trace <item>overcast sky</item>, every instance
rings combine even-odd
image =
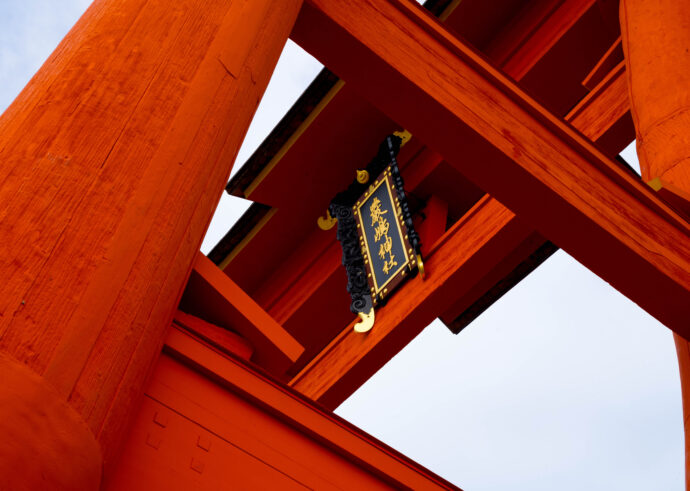
[[[468,491],[477,490],[683,490],[683,434],[679,376],[671,332],[561,250],[457,336],[453,335],[437,320],[337,410],[340,415]],[[7,106],[87,6],[89,0],[2,0],[0,7],[0,111]],[[237,161],[243,163],[319,70],[319,64],[291,42],[287,47]],[[247,206],[242,200],[225,196],[221,202],[202,249],[207,253]],[[632,148],[625,155],[629,161],[635,157]]]

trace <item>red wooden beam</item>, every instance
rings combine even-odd
[[[494,303],[521,281],[553,254],[559,248],[534,231],[530,236],[506,254],[496,256],[491,264],[487,262],[487,269],[476,284],[472,285],[467,293],[457,298],[453,305],[439,315],[440,320],[455,334],[459,333]]]
[[[363,345],[359,336],[353,336],[349,327],[318,356],[291,382],[297,389],[331,407],[335,407],[397,352],[394,348],[401,348],[426,326],[433,317],[429,315],[412,320],[407,317],[393,326],[382,320],[389,315],[396,320],[406,313],[410,305],[391,302],[377,316],[376,330],[385,329],[378,338]],[[437,290],[431,295],[420,295],[416,289],[404,294],[417,297],[420,303],[408,312],[413,317],[417,311],[436,308],[444,309],[446,320],[451,321],[472,306],[502,278],[532,252],[538,250],[545,240],[525,226],[521,233],[514,233],[520,225],[511,219],[503,223],[515,231],[501,238],[503,247],[473,249],[474,243],[465,243],[460,239],[447,246],[438,246],[432,251],[433,255],[449,253],[469,257],[475,252],[483,254],[482,269],[471,275],[462,274],[462,289],[454,283],[441,281],[430,284]],[[569,122],[586,136],[613,141],[607,135],[628,113],[628,100],[624,71],[614,69],[567,117]],[[446,243],[450,244],[450,234],[460,234],[459,227],[470,227],[464,234],[486,236],[487,242],[492,235],[505,233],[502,227],[496,227],[491,221],[487,221],[487,228],[482,227],[482,221],[493,213],[500,205],[487,197],[477,212],[478,220],[463,220],[446,234]],[[395,308],[401,309],[396,315],[383,313]],[[467,266],[459,261],[455,266],[460,270]],[[433,307],[422,305],[427,301],[435,303]],[[316,384],[317,379],[325,383]]]
[[[179,310],[175,314],[173,324],[179,326],[208,343],[217,349],[245,360],[249,361],[254,351],[250,343],[244,338],[226,329],[207,322],[202,319]]]
[[[296,392],[258,372],[237,360],[227,357],[174,327],[165,343],[164,352],[193,370],[208,376],[250,404],[259,408],[301,434],[320,443],[324,447],[396,489],[457,489],[455,486],[333,414],[323,410]],[[183,385],[180,390],[184,395],[194,391],[194,384],[185,382],[191,378],[181,370],[175,370],[162,384],[160,379],[166,372],[159,369],[157,376],[147,393],[156,399],[171,393],[175,401],[175,408],[186,414],[199,414],[199,410],[210,397],[209,391],[199,390],[200,401],[194,401],[187,397],[179,397],[179,393],[170,392],[170,388],[179,379]],[[353,475],[347,475],[347,467],[328,468],[330,478],[346,487],[363,484]],[[164,356],[160,364],[170,364]],[[246,440],[246,433],[242,432],[237,435]],[[214,407],[223,407],[223,402],[219,401]],[[266,431],[268,439],[269,443],[272,436]],[[275,442],[279,448],[280,442]]]
[[[379,359],[373,364],[366,355],[358,359],[360,343],[357,337],[349,336],[345,332],[321,354],[313,360],[310,367],[292,381],[297,387],[307,390],[309,394],[335,406],[349,394],[345,387],[351,392],[387,361]],[[589,138],[600,141],[606,151],[614,153],[623,145],[627,144],[631,134],[626,80],[623,67],[619,67],[610,74],[566,116],[567,120]],[[512,286],[499,281],[515,267],[523,277],[525,272],[520,270],[521,261],[540,249],[545,240],[536,233],[530,233],[526,226],[523,235],[527,238],[521,242],[517,240],[511,242],[504,248],[493,249],[494,257],[484,259],[485,270],[476,276],[464,276],[464,287],[447,294],[440,291],[426,299],[454,297],[454,301],[447,305],[444,320],[450,322],[463,312],[468,313],[458,320],[464,324],[488,305],[483,300],[485,295],[493,296],[494,301]],[[425,326],[419,323],[411,328],[407,319],[385,334],[392,342],[382,339],[377,341],[376,345],[404,346],[404,339],[411,340],[414,334]],[[324,376],[324,370],[316,367],[320,365],[327,366],[335,373],[327,375],[333,385],[338,384],[331,396],[325,395],[330,389],[324,386],[316,391],[309,380]],[[333,350],[341,357],[356,357],[355,361],[342,359],[338,363],[333,363],[333,358],[327,354]],[[406,177],[406,183],[419,182],[414,173]],[[351,344],[359,348],[350,350],[345,346],[335,348],[336,344]],[[396,353],[389,348],[384,355],[390,357]],[[403,328],[408,331],[403,336],[396,331]],[[347,383],[343,380],[353,376],[355,381]],[[425,166],[418,166],[418,171],[423,171]],[[343,370],[350,362],[351,368]],[[494,233],[500,233],[500,227]],[[459,249],[465,244],[458,244]],[[393,302],[387,308],[392,308]]]
[[[327,237],[332,240],[332,235],[318,231],[310,235],[297,250],[282,262],[279,268],[273,268],[274,273],[264,279],[259,288],[247,290],[272,316],[298,339],[307,349],[302,358],[309,359],[349,321],[349,315],[337,317],[327,314],[339,309],[325,301],[321,292],[335,283],[330,282],[333,276],[341,274],[339,247],[331,243],[332,250],[325,256],[324,252],[328,245],[322,238]],[[536,45],[531,39],[539,39],[541,43],[551,46],[567,35],[573,20],[563,24],[559,19],[565,9],[572,14],[572,7],[580,0],[549,0],[530,4],[519,14],[520,21],[508,29],[508,35],[501,35],[492,44],[491,55],[501,56],[502,62],[511,61],[513,56],[519,56],[524,60],[531,60],[523,52],[526,47]],[[416,188],[444,158],[427,147],[419,154],[420,142],[414,139],[402,150],[399,160],[407,186],[414,195]],[[343,104],[339,99],[348,91],[352,94],[353,90],[347,85],[334,98],[313,123],[323,126],[322,115],[333,117],[333,112],[337,112],[333,104]],[[316,330],[310,328],[311,320],[303,315],[303,311],[311,312],[312,316],[321,318],[324,313],[335,330],[320,329]],[[227,273],[244,286],[243,276],[236,277],[238,267]],[[531,56],[537,59],[543,58],[544,50],[530,50]],[[596,7],[583,8],[580,4],[576,19]],[[467,201],[473,202],[482,195],[478,189],[474,196],[467,195]],[[274,217],[284,223],[286,219],[282,209]],[[284,168],[280,178],[274,181],[284,184],[287,174]],[[264,229],[264,236],[275,235],[276,227],[269,230]],[[410,152],[411,162],[403,155],[414,146],[417,150]],[[291,164],[282,158],[280,169]],[[314,135],[306,134],[306,141],[313,140]],[[250,275],[258,278],[262,277],[251,270]],[[300,139],[304,148],[305,135],[301,135]],[[579,86],[580,76],[572,80]],[[292,161],[299,161],[303,167],[304,157]],[[250,254],[256,255],[256,249],[252,246]],[[291,146],[287,153],[296,154]],[[359,104],[370,105],[357,98]],[[330,139],[316,138],[322,142]],[[304,215],[300,213],[289,212],[295,215]],[[323,99],[317,107],[322,107]],[[457,190],[457,195],[465,194]],[[279,168],[272,170],[273,175]],[[430,185],[426,182],[427,192]],[[476,294],[481,295],[485,289]],[[452,17],[448,22],[453,24]]]
[[[609,156],[617,155],[629,142],[634,132],[629,111],[629,102],[625,72],[625,67],[623,63],[617,66],[574,108],[566,115],[565,120],[594,142]],[[496,257],[494,268],[487,272],[480,282],[466,295],[459,298],[449,310],[440,315],[441,320],[454,332],[458,332],[473,320],[558,249],[535,232],[532,240],[524,243],[507,257]],[[665,202],[671,204],[667,198]]]
[[[503,69],[515,79],[519,81],[592,6],[596,0],[540,0],[535,2],[530,2],[523,11],[517,22],[496,39],[487,50],[489,55],[497,58],[497,62],[502,65]],[[506,50],[509,45],[514,51]]]
[[[210,323],[233,330],[249,341],[254,349],[252,361],[273,373],[281,374],[293,363],[297,360],[304,350],[301,344],[296,340],[246,293],[203,254],[199,253],[194,264],[192,273],[180,303],[180,309],[184,312],[197,316]]]
[[[330,408],[335,408],[424,328],[441,312],[480,281],[487,270],[491,269],[496,257],[506,256],[530,235],[531,230],[518,220],[515,215],[494,199],[485,196],[431,247],[425,264],[426,276],[425,282],[418,276],[410,281],[394,301],[377,310],[375,328],[367,335],[355,333],[351,327],[347,328],[289,383],[293,387]]]
[[[606,140],[599,147],[619,149],[628,142],[629,135],[635,133],[629,113],[630,109],[626,76],[625,63],[621,61],[602,79],[582,101],[566,115],[565,119],[592,141]]]
[[[689,220],[690,220],[690,193],[683,188],[681,188],[674,184],[658,177],[656,177],[647,183],[664,201]]]
[[[644,185],[611,162],[581,136],[547,112],[498,71],[421,9],[402,0],[312,0],[303,10],[291,36],[388,115],[438,151],[462,172],[529,221],[535,228],[675,331],[690,336],[690,241],[688,224],[655,196]]]
[[[611,45],[607,51],[582,82],[582,85],[591,90],[597,85],[615,68],[617,64],[624,60],[624,57],[620,35],[615,42]]]

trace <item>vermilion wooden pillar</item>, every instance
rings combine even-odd
[[[674,0],[621,0],[620,9],[621,25],[631,99],[631,109],[637,133],[637,147],[643,179],[648,182],[657,177],[683,191],[690,193],[690,12],[687,3]],[[681,382],[686,443],[686,488],[690,489],[690,346],[686,339],[674,334],[678,354]]]
[[[106,476],[132,412],[136,408],[148,371],[156,359],[189,271],[244,135],[299,10],[301,0],[96,0],[0,120],[0,398],[0,489],[93,489],[98,487],[103,463]]]

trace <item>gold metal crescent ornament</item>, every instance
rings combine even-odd
[[[317,220],[317,224],[321,230],[328,230],[332,228],[337,223],[337,219],[332,217],[328,209],[325,217],[319,217]]]
[[[423,281],[425,278],[425,273],[424,264],[422,260],[421,254],[417,254],[416,257],[418,269]]]
[[[396,136],[402,139],[402,141],[400,146],[403,147],[412,137],[411,133],[409,131],[405,130],[400,130],[402,131],[397,131],[393,133]]]
[[[358,170],[360,169],[356,170],[356,179],[360,184],[364,184],[368,182],[370,177],[368,171],[366,170]]]
[[[373,306],[368,313],[358,312],[359,319],[361,320],[354,325],[354,331],[358,333],[365,333],[371,330],[374,324],[375,319],[375,315]]]

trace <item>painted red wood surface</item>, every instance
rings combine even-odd
[[[142,386],[158,354],[192,264],[239,147],[299,9],[301,0],[274,2],[266,0],[184,0],[173,2],[134,0],[96,0],[0,120],[0,159],[3,163],[0,184],[0,277],[0,350],[39,374],[78,412],[102,445],[107,470],[133,409],[140,401]]]
[[[246,239],[234,249],[227,261],[217,258],[231,277],[305,346],[305,353],[296,365],[297,370],[352,320],[348,310],[348,296],[341,286],[345,282],[334,232],[324,232],[316,228],[314,217],[324,212],[324,204],[353,176],[356,165],[369,159],[381,136],[397,126],[360,97],[356,89],[347,83],[336,85],[276,153],[268,152],[270,172],[262,171],[251,181],[236,181],[233,194],[247,196],[274,207],[267,217],[254,227]],[[594,3],[562,0],[519,3],[501,0],[489,11],[478,1],[455,2],[441,15],[445,23],[480,48],[498,63],[505,64],[518,57],[529,65],[524,83],[541,96],[548,87],[548,101],[559,107],[571,108],[586,92],[580,83],[617,35],[617,28],[600,29],[602,22],[611,9]],[[408,191],[425,201],[432,195],[439,195],[448,202],[450,224],[458,219],[483,193],[416,137],[402,149],[398,159]],[[319,329],[311,329],[313,318],[324,319]],[[537,45],[532,39],[545,43],[544,49],[526,49]],[[558,60],[569,59],[566,71]],[[630,141],[617,148],[609,148],[611,156]],[[317,178],[319,187],[306,184]],[[295,199],[294,189],[300,189],[299,200]],[[580,36],[585,29],[593,31],[585,37]],[[277,240],[284,246],[277,250],[274,245]],[[633,131],[629,125],[627,137],[632,138]],[[264,154],[260,149],[251,161]],[[477,290],[475,299],[486,292]]]
[[[188,489],[212,490],[236,489],[458,489],[447,482],[337,417],[320,409],[298,395],[236,360],[220,353],[181,330],[173,328],[166,342],[165,353],[157,364],[143,404],[129,437],[116,473],[106,488],[111,490]]]
[[[565,119],[592,141],[598,143],[598,147],[605,151],[610,157],[622,149],[621,144],[626,145],[633,130],[629,113],[630,106],[627,88],[626,72],[624,63],[620,62],[596,85],[588,95],[584,98],[566,115]]]
[[[249,341],[254,348],[253,361],[272,373],[281,374],[303,354],[304,348],[285,329],[221,270],[202,253],[198,253],[194,263],[193,270],[180,303],[180,309],[201,317],[214,324],[222,326],[239,334]]]
[[[202,319],[178,310],[174,316],[174,324],[181,327],[215,348],[225,353],[236,356],[248,362],[254,352],[253,346],[244,338],[229,330],[207,322]]]
[[[292,36],[349,83],[357,86],[364,96],[440,152],[454,166],[514,210],[540,232],[678,333],[690,333],[690,245],[688,241],[690,226],[632,176],[605,157],[586,140],[553,117],[474,52],[417,7],[401,0],[380,0],[347,2],[314,0],[304,7]]]
[[[47,381],[99,438],[108,466],[155,357],[223,182],[300,3],[178,1],[173,8],[161,2],[98,0],[0,120],[0,156],[5,163],[0,198],[7,205],[0,213],[4,286],[0,286],[0,350],[19,367],[28,366]],[[578,257],[682,333],[688,267],[687,225],[660,202],[625,178],[568,129],[560,125],[464,47],[408,5],[396,0],[346,3],[312,1],[350,32],[343,36],[339,27],[317,34],[335,41],[335,47],[351,46],[334,65],[353,77],[356,87],[420,136],[436,142],[453,164],[530,219],[538,229],[578,253]],[[497,244],[506,234],[530,231],[494,199],[485,198],[481,206],[494,207],[493,221],[467,250],[448,251],[429,259],[434,281],[425,288],[415,284],[422,301],[409,304],[410,316],[384,311],[382,336],[353,340],[345,332],[293,383],[331,405],[384,361],[445,301],[437,289],[444,283],[455,285],[460,270],[476,277],[489,265],[490,250],[522,243]],[[468,168],[440,139],[444,131],[478,145],[470,154],[484,159],[490,172]],[[565,2],[545,20],[552,34],[537,44],[525,43],[524,53],[534,53],[555,38],[566,7],[579,7],[573,2]],[[654,142],[654,132],[668,120],[684,121],[686,115],[672,112],[642,117],[642,138]],[[242,372],[227,372],[204,350],[192,363],[235,385]],[[687,167],[671,159],[658,168],[675,183],[687,178]],[[384,83],[388,95],[372,84],[358,84],[353,59]],[[453,229],[431,251],[439,251],[473,229]],[[442,62],[430,67],[417,46],[408,46],[407,34]],[[435,127],[411,101],[415,101],[447,125],[434,136]],[[501,184],[491,173],[500,172],[522,186],[516,191]],[[511,159],[506,160],[465,127],[461,119]],[[195,428],[182,420],[178,437],[182,438]],[[204,466],[192,459],[190,469],[202,475]],[[397,325],[404,337],[385,337]],[[524,196],[538,196],[543,202],[527,202]],[[253,379],[245,391],[253,391],[260,383]],[[328,434],[331,450],[339,436]],[[578,240],[567,228],[586,235]],[[178,357],[191,357],[169,346]],[[327,44],[314,49],[327,54]],[[472,211],[465,223],[478,218]],[[611,119],[600,118],[601,129]]]
[[[648,181],[654,179],[665,182],[678,189],[677,197],[684,192],[690,197],[690,88],[690,61],[688,57],[690,46],[690,11],[682,3],[665,0],[650,2],[635,0],[622,0],[620,6],[621,29],[626,61],[632,111],[637,133],[637,147],[643,178]],[[690,489],[690,353],[689,332],[676,332],[674,338],[678,354],[684,414],[686,489]],[[685,321],[690,326],[690,316]]]
[[[419,309],[430,309],[427,316],[410,319],[416,311],[406,303],[391,302],[385,308],[384,319],[387,315],[404,320],[390,325],[384,320],[385,331],[373,340],[362,343],[358,337],[352,335],[350,325],[300,373],[292,380],[291,384],[330,407],[335,407],[352,393],[362,383],[396,353],[392,347],[401,348],[431,321],[434,308],[450,321],[475,302],[525,258],[543,244],[545,239],[525,225],[522,235],[509,234],[514,240],[504,242],[504,247],[473,250],[474,243],[457,241],[454,254],[464,257],[480,252],[483,259],[474,266],[481,268],[475,274],[462,276],[462,289],[453,283],[436,282],[430,277],[435,291],[433,295],[417,297],[422,304],[433,299],[433,308],[420,306]],[[627,88],[624,66],[620,65],[607,76],[574,108],[564,117],[569,123],[611,155],[627,144],[630,137]],[[424,173],[431,171],[443,158],[427,148],[418,159],[418,165],[412,167],[405,180],[413,186],[420,182]],[[475,227],[466,233],[479,236],[501,235],[506,232],[491,221],[459,222],[460,227],[471,225]],[[376,351],[378,359],[368,354],[369,349]],[[378,330],[382,318],[379,314],[376,325]],[[515,222],[509,221],[505,226],[516,227]],[[409,294],[420,295],[413,289]],[[394,309],[399,311],[394,314],[389,312]],[[462,268],[460,261],[456,266]],[[498,53],[498,44],[494,48]]]
[[[376,327],[365,336],[357,333],[349,326],[336,338],[309,364],[291,380],[290,385],[305,395],[331,408],[336,407],[455,300],[480,281],[486,271],[494,267],[494,258],[506,256],[530,235],[530,230],[502,205],[487,195],[479,203],[429,248],[425,268],[428,276],[424,281],[418,275],[405,285],[405,294],[376,311]]]

